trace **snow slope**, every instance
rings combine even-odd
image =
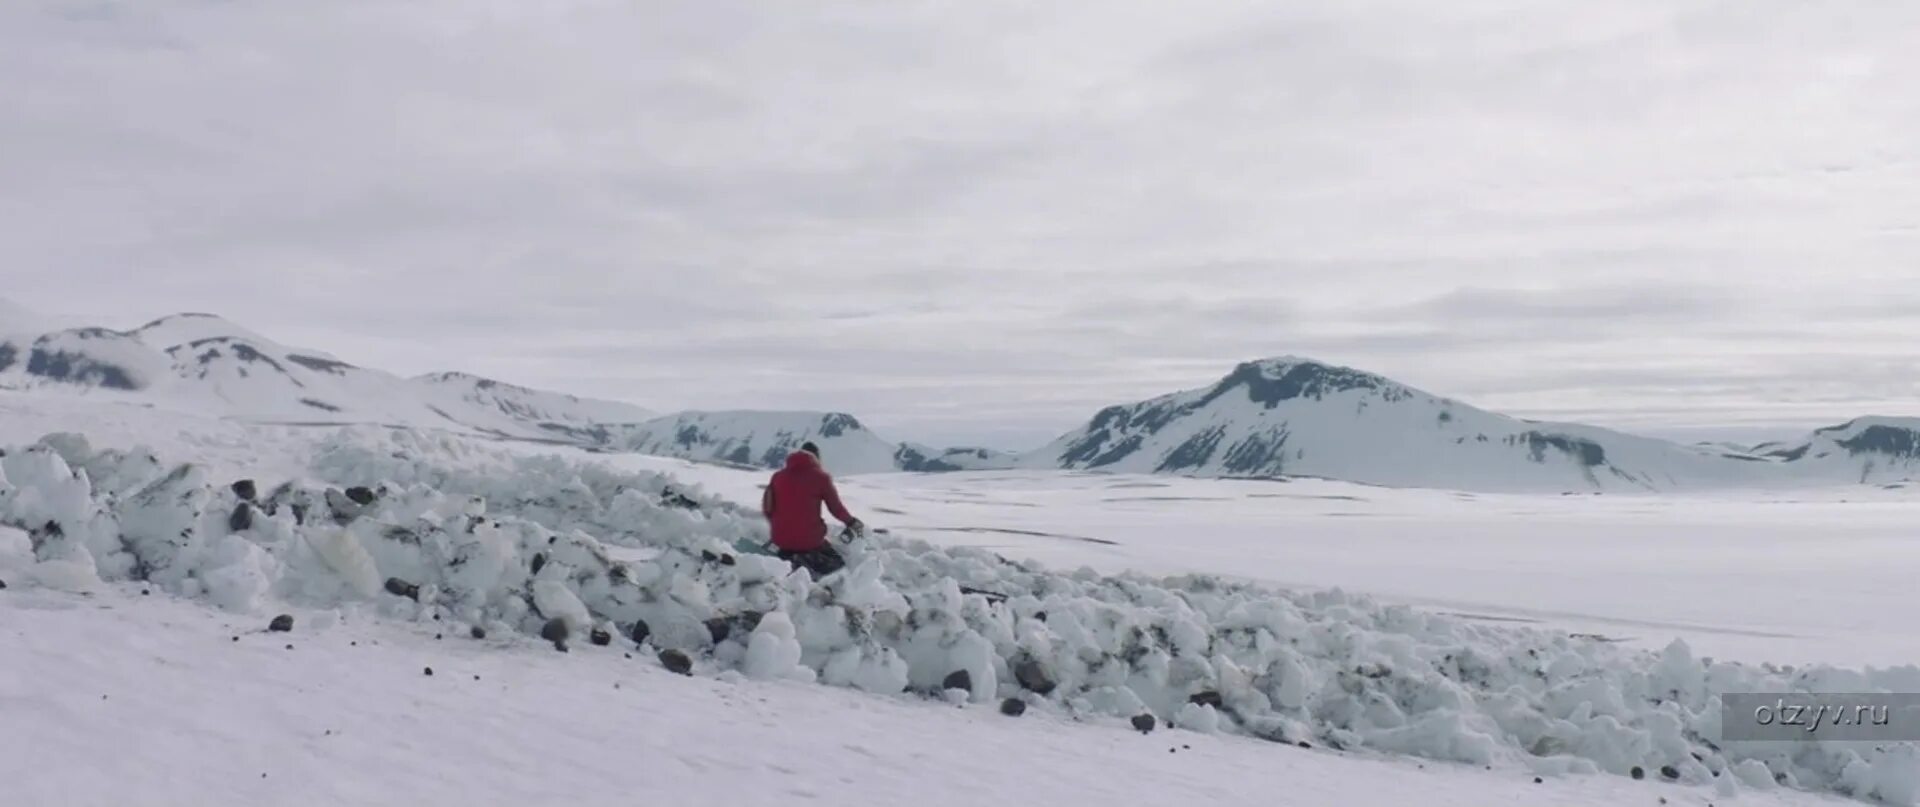
[[[0,386],[57,396],[105,394],[169,407],[213,412],[246,421],[298,423],[372,423],[444,429],[505,437],[591,443],[602,435],[594,430],[603,423],[640,421],[653,414],[639,407],[528,389],[459,373],[442,373],[409,379],[343,362],[324,352],[285,346],[219,317],[207,314],[182,314],[159,319],[128,332],[89,327],[0,340]]]
[[[1731,691],[1906,691],[1920,685],[1920,668],[1779,667],[1700,659],[1681,641],[1652,652],[1555,630],[1510,626],[1387,604],[1340,591],[1285,591],[1211,575],[1065,573],[969,547],[880,536],[849,548],[851,571],[820,582],[733,547],[765,536],[751,510],[688,481],[524,447],[510,451],[443,434],[349,428],[307,445],[306,464],[284,483],[263,478],[247,492],[228,484],[231,456],[184,467],[148,451],[96,450],[80,439],[60,436],[0,457],[0,518],[17,528],[0,546],[0,578],[23,586],[100,593],[128,580],[260,618],[280,608],[407,621],[457,636],[476,626],[493,636],[542,634],[560,625],[587,654],[581,635],[602,628],[615,648],[641,636],[640,658],[668,648],[689,654],[699,674],[827,684],[887,699],[922,696],[987,707],[1007,697],[1024,702],[1031,716],[1117,726],[1144,713],[1194,732],[1425,758],[1551,777],[1668,769],[1686,787],[1726,796],[1776,785],[1913,804],[1920,786],[1920,754],[1910,743],[1863,748],[1816,742],[1767,747],[1717,744],[1717,693]],[[1097,551],[1103,542],[1064,534],[1060,542]]]
[[[1690,487],[1750,485],[1781,477],[1764,458],[1630,435],[1589,426],[1526,421],[1492,413],[1405,386],[1372,374],[1292,356],[1245,363],[1214,385],[1102,410],[1087,425],[1022,458],[1021,466],[1130,472],[1263,477],[1286,475],[1322,477],[1391,486],[1520,491],[1665,490]]]
[[[1163,731],[1144,736],[1107,721],[1078,721],[1036,712],[1015,720],[987,710],[793,683],[673,675],[625,645],[558,654],[525,637],[466,638],[432,624],[398,624],[353,612],[291,610],[297,621],[289,634],[262,634],[263,619],[206,610],[192,603],[117,587],[86,596],[15,588],[0,592],[0,643],[10,654],[0,669],[0,772],[9,804],[21,807],[139,807],[514,804],[528,807],[657,804],[785,807],[808,802],[866,807],[1022,804],[1099,807],[1121,804],[1309,805],[1475,807],[1499,803],[1580,807],[1705,803],[1708,791],[1620,777],[1566,777],[1535,785],[1529,773],[1272,746],[1239,737]],[[1838,798],[1778,790],[1744,795],[1737,804],[1754,806],[1859,804]]]

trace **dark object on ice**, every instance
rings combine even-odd
[[[1216,709],[1224,709],[1224,702],[1222,696],[1216,691],[1205,691],[1192,695],[1189,699],[1190,703],[1203,706],[1210,706]]]
[[[531,573],[537,575],[544,567],[546,563],[546,558],[544,553],[535,553],[530,564]]]
[[[590,640],[593,645],[598,646],[607,646],[611,644],[611,635],[607,630],[596,628],[590,632]]]
[[[296,503],[289,506],[294,517],[297,525],[305,525],[306,505]]]
[[[254,481],[249,479],[243,479],[232,483],[231,489],[242,502],[254,502],[257,497],[257,489]]]
[[[942,683],[942,690],[964,690],[972,693],[972,680],[969,672],[965,670],[957,670],[946,677]]]
[[[806,568],[816,581],[845,568],[845,559],[830,543],[814,550],[795,552],[783,549],[778,550],[776,554],[780,559],[786,561],[795,568]]]
[[[1544,780],[1540,777],[1536,777],[1532,780],[1534,784],[1543,784]]]
[[[959,589],[963,594],[974,594],[982,596],[993,602],[1004,602],[1007,598],[1006,594],[965,586],[960,586]]]
[[[728,618],[733,631],[742,634],[750,634],[755,631],[765,615],[758,611],[748,610]]]
[[[356,486],[345,489],[344,494],[353,503],[364,506],[372,503],[376,497],[375,493],[369,488],[362,486]]]
[[[1043,623],[1047,621],[1048,616],[1046,611],[1036,611],[1033,618]]]
[[[1646,773],[1645,769],[1640,766],[1634,766],[1630,772],[1630,776],[1635,780],[1644,780]]]
[[[328,488],[323,495],[324,502],[332,513],[335,523],[342,525],[350,524],[364,513],[364,506],[354,502],[335,489]]]
[[[1011,717],[1018,717],[1023,715],[1027,708],[1027,704],[1023,701],[1017,698],[1008,698],[1003,701],[1000,707],[1000,712],[1004,715]]]
[[[630,637],[636,645],[641,644],[646,642],[650,636],[651,632],[650,627],[644,620],[636,620],[630,632]]]
[[[477,625],[471,627],[470,632],[471,638],[478,640],[486,638],[486,630],[482,627]]]
[[[289,650],[293,650],[295,645],[291,644],[286,644],[285,649]]]
[[[1298,744],[1299,747],[1303,749],[1309,749],[1309,750],[1313,748],[1312,744],[1306,741],[1300,741]]]
[[[730,554],[722,554],[720,557],[720,564],[724,566],[732,566],[736,565],[737,561],[734,555]]]
[[[289,632],[293,629],[294,623],[294,619],[292,615],[282,614],[274,618],[270,623],[269,630],[273,632]]]
[[[431,678],[434,674],[432,667],[425,667],[424,670],[424,675]]]
[[[723,617],[716,617],[708,620],[704,623],[714,644],[718,644],[725,641],[731,633],[731,624],[729,620]]]
[[[142,589],[142,596],[151,596],[151,589]],[[4,585],[0,585],[0,588],[4,588]]]
[[[663,490],[660,501],[665,506],[691,510],[699,510],[699,504],[685,495],[676,491],[669,487]]]
[[[1014,670],[1015,677],[1019,684],[1029,690],[1042,696],[1050,694],[1057,686],[1047,673],[1044,667],[1037,659],[1027,657],[1016,663]]]
[[[7,588],[6,584],[4,580],[0,580],[0,590],[3,590]]]
[[[408,598],[417,602],[419,598],[419,586],[399,578],[395,577],[387,580],[385,584],[386,591],[392,594]]]
[[[1670,780],[1678,780],[1681,775],[1678,769],[1670,765],[1661,767],[1661,771],[1662,776]]]
[[[661,652],[658,657],[663,666],[671,672],[683,675],[691,675],[693,664],[691,658],[681,651],[676,649],[668,649]]]
[[[244,532],[250,529],[253,523],[253,506],[247,502],[242,501],[235,508],[231,514],[228,523],[230,531],[235,533]]]
[[[556,648],[565,651],[565,643],[570,636],[570,630],[566,622],[558,617],[549,620],[544,624],[540,634],[542,638],[555,644]]]
[[[1155,729],[1157,722],[1154,716],[1148,713],[1143,713],[1132,718],[1131,723],[1134,729],[1144,734],[1149,734]]]

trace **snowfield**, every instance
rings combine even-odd
[[[1766,663],[1824,645],[1800,639],[1786,607],[1735,599],[1764,590],[1751,569],[1793,572],[1811,624],[1853,629],[1826,641],[1868,657],[1867,636],[1912,644],[1913,588],[1889,571],[1863,581],[1804,568],[1838,540],[1893,545],[1913,505],[1899,490],[1872,491],[1873,502],[1796,502],[1728,499],[1472,496],[1307,482],[1235,482],[1027,472],[863,477],[843,484],[856,511],[890,532],[849,546],[850,570],[821,581],[739,548],[766,537],[751,503],[759,473],[403,429],[258,428],[113,405],[94,412],[9,398],[0,481],[0,634],[27,663],[0,670],[9,718],[0,729],[0,781],[29,782],[29,803],[207,798],[165,774],[211,758],[235,801],[293,801],[322,791],[348,802],[448,801],[517,792],[533,803],[668,796],[697,803],[789,803],[792,788],[855,804],[1020,797],[1094,804],[1162,789],[1161,799],[1267,803],[1301,782],[1352,803],[1535,801],[1598,804],[1653,797],[1809,804],[1819,793],[1909,806],[1920,801],[1920,749],[1912,744],[1721,744],[1716,695],[1734,691],[1920,691],[1920,668],[1906,663]],[[73,770],[55,785],[42,774],[137,724],[207,743],[140,742],[117,777]],[[195,695],[91,715],[93,688],[113,702],[178,689]],[[1711,659],[1681,633],[1739,638],[1743,654]],[[1162,782],[1140,782],[1188,752],[1214,757]],[[1711,523],[1774,524],[1751,548]],[[1594,622],[1634,628],[1633,642],[1574,629]],[[280,611],[298,616],[288,636],[255,634]],[[654,713],[608,713],[606,698],[635,698]],[[1178,732],[1144,740],[1127,728],[1145,720]],[[1413,569],[1463,579],[1423,588]],[[764,779],[733,774],[743,754]],[[842,738],[867,750],[820,754]],[[1143,747],[1170,759],[1135,767]],[[689,662],[693,682],[661,669]],[[1041,786],[1034,770],[1070,772]],[[1900,555],[1861,553],[1890,568]]]

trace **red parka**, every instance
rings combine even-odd
[[[811,551],[826,545],[827,527],[820,513],[823,502],[833,516],[844,524],[852,525],[856,520],[842,504],[832,479],[816,457],[806,451],[796,451],[788,456],[784,468],[774,473],[763,495],[762,510],[769,519],[773,543],[780,549],[795,552]]]

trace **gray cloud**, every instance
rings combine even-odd
[[[1415,2],[1167,8],[1162,4],[589,3],[488,6],[441,0],[285,8],[254,1],[50,2],[0,5],[0,296],[125,326],[174,310],[214,310],[287,341],[409,374],[451,367],[648,405],[846,408],[898,437],[1021,445],[1068,428],[1103,404],[1207,384],[1244,358],[1293,352],[1362,367],[1474,403],[1656,427],[1840,419],[1865,409],[1920,408],[1905,347],[1920,291],[1911,256],[1920,245],[1920,103],[1906,87],[1920,60],[1900,35],[1920,26],[1920,6],[1877,2],[1844,15],[1796,4]]]

